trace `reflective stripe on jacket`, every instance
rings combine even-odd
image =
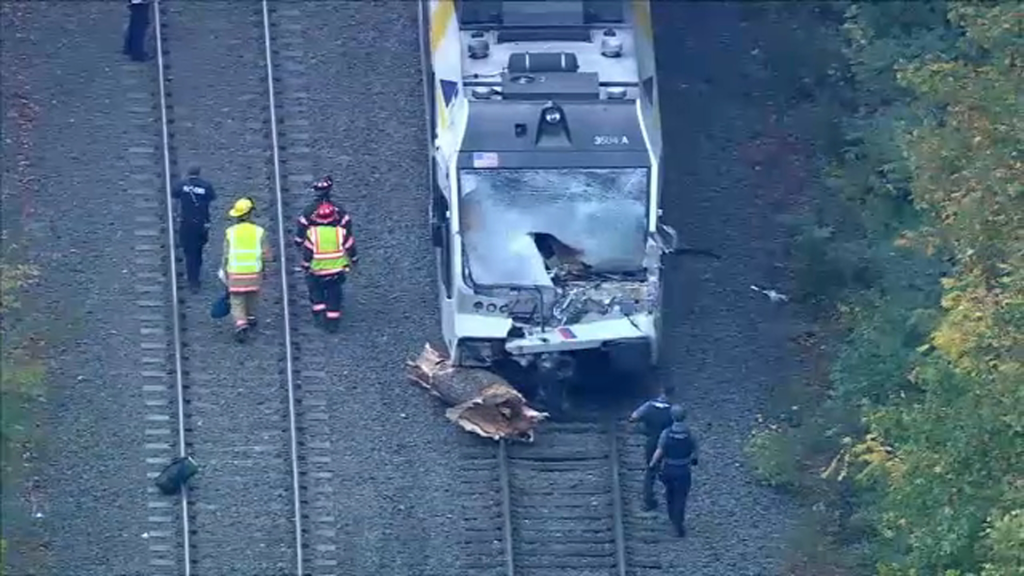
[[[229,292],[245,292],[258,290],[262,279],[263,261],[262,249],[264,228],[246,221],[232,226],[226,230],[226,238],[228,246],[226,271],[228,279]]]
[[[342,226],[312,226],[307,229],[305,247],[312,251],[312,256],[309,268],[312,275],[332,275],[348,270],[350,261],[345,249],[352,244],[352,238],[348,236]]]

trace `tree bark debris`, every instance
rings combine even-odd
[[[508,439],[526,442],[533,442],[535,426],[550,415],[530,408],[521,394],[500,376],[482,369],[454,367],[445,355],[437,351],[427,343],[419,357],[407,362],[407,375],[412,382],[424,388],[450,406],[446,411],[446,417],[462,428],[477,435],[495,440]]]

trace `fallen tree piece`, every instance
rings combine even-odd
[[[521,394],[500,376],[482,369],[454,367],[445,355],[437,351],[428,343],[417,359],[406,362],[408,378],[450,406],[446,411],[447,418],[469,432],[496,440],[504,438],[527,442],[532,442],[534,438],[533,428],[549,414],[531,409]]]

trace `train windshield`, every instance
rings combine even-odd
[[[485,285],[551,286],[552,268],[556,266],[577,266],[582,273],[634,273],[642,270],[646,246],[649,180],[649,170],[645,168],[573,169],[511,169],[461,170],[459,217],[466,260],[473,282]]]

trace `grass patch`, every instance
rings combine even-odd
[[[4,474],[10,472],[12,460],[20,446],[29,439],[31,426],[28,422],[27,403],[42,397],[45,374],[44,364],[38,359],[41,343],[31,339],[21,342],[14,339],[9,321],[11,312],[20,309],[21,303],[19,297],[22,291],[38,279],[38,271],[34,266],[0,263],[0,287],[2,291],[0,317],[3,321],[3,326],[0,330],[0,418],[0,447],[2,451]]]
[[[36,281],[39,275],[38,270],[34,266],[6,263],[0,263],[0,319],[2,323],[0,327],[0,499],[13,497],[9,489],[20,479],[24,455],[33,443],[34,428],[30,403],[41,398],[44,390],[45,366],[40,359],[42,343],[34,340],[18,341],[12,338],[11,313],[21,308],[20,296],[24,289]],[[0,576],[7,572],[7,541],[0,538]]]
[[[0,346],[4,346],[0,379],[0,418],[3,424],[0,428],[0,445],[3,451],[2,455],[4,474],[10,473],[20,458],[20,453],[31,440],[32,427],[28,403],[42,398],[44,381],[46,372],[42,362],[32,357],[24,347],[14,347],[8,352],[9,341],[5,338]]]

